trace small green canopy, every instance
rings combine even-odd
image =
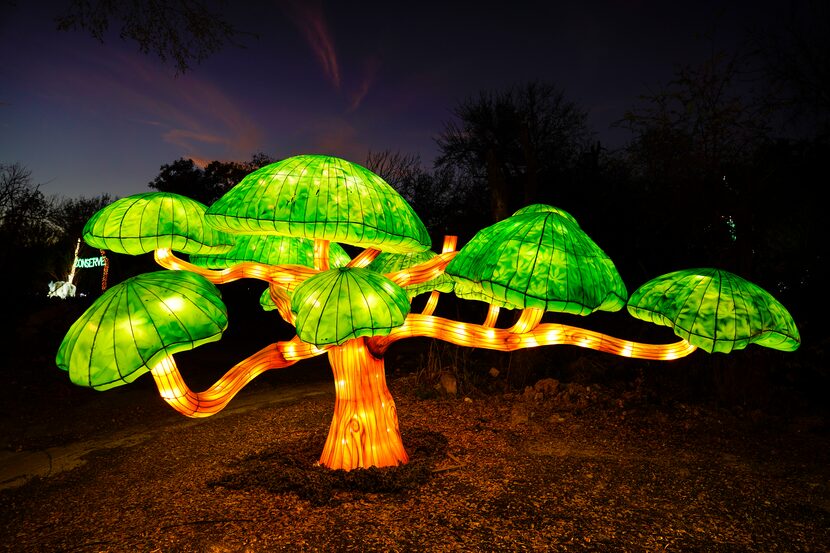
[[[276,266],[288,264],[314,267],[314,244],[311,240],[274,235],[246,235],[238,234],[233,236],[233,247],[226,253],[204,255],[200,254],[190,256],[190,262],[198,266],[213,269],[224,269],[243,262],[254,262]],[[349,263],[350,257],[340,245],[332,242],[329,246],[329,262],[331,267],[341,267]]]
[[[563,217],[578,225],[577,221],[571,214],[564,210],[550,205],[537,203],[528,205],[517,210],[513,215],[522,215],[528,213],[552,212],[562,216]]]
[[[105,291],[70,328],[59,349],[56,359],[58,367],[69,372],[70,380],[77,385],[103,390],[129,383],[148,371],[166,356],[181,351],[193,349],[204,343],[219,340],[227,325],[227,312],[217,287],[198,274],[185,271],[160,271],[135,276]]]
[[[86,224],[83,231],[84,241],[93,247],[131,255],[140,255],[161,248],[167,248],[189,254],[221,253],[229,250],[233,243],[231,237],[205,224],[204,217],[206,206],[194,200],[174,193],[150,192],[129,196],[118,200],[98,211]]]
[[[738,276],[723,270],[705,268],[676,271],[656,278],[644,284],[633,293],[628,303],[628,311],[636,318],[673,328],[675,334],[709,353],[716,352],[727,353],[733,350],[742,349],[751,343],[784,351],[793,351],[800,346],[800,333],[786,308],[762,288]]]
[[[277,309],[276,305],[273,301],[271,297],[269,288],[266,288],[261,295],[259,300],[261,308],[265,311],[272,311]]]
[[[295,324],[299,337],[304,341],[319,347],[330,344],[341,344],[350,339],[365,336],[387,335],[394,328],[402,325],[411,308],[405,290],[384,276],[366,268],[336,268],[314,275],[295,288],[292,300],[292,311],[296,316]]]
[[[431,260],[438,255],[431,251],[426,251],[409,254],[396,254],[384,252],[379,254],[366,268],[382,274],[397,272]],[[410,299],[420,294],[437,290],[441,292],[448,292],[452,291],[454,283],[446,274],[442,273],[437,277],[429,281],[403,287]]]
[[[234,233],[257,234],[275,234],[312,239],[323,239],[363,247],[370,247],[397,253],[406,253],[428,250],[431,244],[427,230],[406,200],[379,176],[361,166],[336,157],[320,155],[299,155],[266,166],[248,175],[207,210],[207,221],[218,229]]]
[[[627,296],[626,288],[612,261],[572,220],[555,211],[533,211],[510,217],[478,232],[469,243],[464,246],[446,268],[446,272],[457,282],[467,281],[469,286],[461,291],[481,294],[494,304],[586,315],[597,310],[615,311],[624,307]]]

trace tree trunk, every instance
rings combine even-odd
[[[336,400],[331,427],[319,463],[331,469],[350,470],[356,468],[395,466],[408,463],[408,456],[402,444],[394,401],[387,387],[383,359],[375,357],[367,347],[365,337],[348,340],[343,346],[331,348],[328,355],[335,379]]]

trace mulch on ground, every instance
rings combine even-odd
[[[772,552],[827,551],[830,544],[830,451],[826,421],[820,418],[779,418],[760,413],[744,414],[669,401],[658,402],[596,386],[547,382],[524,392],[424,398],[413,374],[392,378],[389,385],[396,399],[403,438],[413,462],[395,469],[342,472],[316,466],[333,409],[333,393],[284,405],[273,405],[183,425],[165,416],[118,423],[152,432],[152,438],[138,444],[95,452],[80,467],[0,492],[0,548],[13,552],[100,551],[114,552],[371,551],[638,551]],[[169,409],[159,402],[142,406],[136,413]]]

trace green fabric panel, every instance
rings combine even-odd
[[[266,288],[261,295],[259,301],[261,308],[265,311],[271,311],[276,310],[276,304],[272,300],[270,294],[269,288]]]
[[[383,179],[361,166],[336,157],[317,155],[299,155],[264,167],[248,175],[207,210],[207,220],[217,228],[230,232],[252,234],[273,233],[301,238],[319,238],[362,247],[372,247],[396,253],[407,253],[427,250],[432,245],[426,228],[407,202]]]
[[[513,216],[526,214],[529,213],[539,213],[550,212],[555,213],[569,220],[573,223],[578,225],[577,221],[571,214],[564,210],[556,207],[545,204],[530,204],[516,211]]]
[[[232,235],[233,247],[226,253],[203,255],[190,255],[190,262],[197,266],[213,269],[225,269],[243,262],[254,262],[271,265],[301,265],[314,268],[314,244],[313,240],[274,235],[238,235]],[[344,266],[350,261],[350,257],[340,245],[332,242],[329,246],[329,263],[332,268]]]
[[[103,293],[70,328],[57,353],[56,362],[59,368],[69,371],[70,380],[77,385],[103,390],[131,382],[154,366],[165,356],[180,351],[192,349],[204,343],[219,340],[227,325],[227,312],[217,287],[197,274],[184,271],[160,271],[140,275],[124,281]]]
[[[617,311],[625,305],[627,294],[625,286],[612,261],[574,222],[556,212],[536,211],[510,217],[478,232],[469,243],[465,245],[447,267],[446,271],[456,282],[467,281],[471,289],[499,301],[521,308],[531,307],[549,311],[586,315],[598,310]]]
[[[709,268],[700,268],[673,272],[650,280],[635,291],[628,302],[628,312],[636,318],[657,324],[672,327],[677,335],[705,351],[726,353],[743,348],[752,343],[784,351],[793,351],[800,346],[800,333],[786,308],[761,287],[727,271]]]
[[[379,254],[366,268],[383,274],[400,271],[433,259],[437,254],[430,251],[407,254],[396,254],[384,252]],[[407,294],[410,299],[418,295],[436,290],[446,293],[453,290],[454,283],[448,276],[442,273],[437,277],[429,281],[424,282],[404,287]]]
[[[317,274],[303,282],[295,289],[292,301],[292,310],[296,316],[295,324],[299,337],[306,342],[319,346],[330,344],[341,344],[350,339],[362,336],[387,335],[394,328],[403,324],[411,305],[403,289],[384,276],[366,268],[337,268]]]
[[[506,301],[494,297],[490,294],[483,291],[480,285],[475,284],[468,280],[463,279],[455,282],[453,291],[456,296],[462,299],[480,301],[502,308],[513,309],[521,309],[521,307],[512,304]]]
[[[133,195],[117,200],[94,214],[86,224],[83,231],[83,240],[92,247],[133,255],[139,255],[161,248],[166,248],[185,253],[221,253],[229,250],[233,243],[230,236],[207,225],[204,219],[206,206],[194,200],[177,194],[160,192],[152,192]]]

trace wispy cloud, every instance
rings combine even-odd
[[[289,5],[289,12],[295,24],[305,37],[323,71],[324,76],[335,88],[339,89],[341,85],[341,77],[337,53],[334,46],[334,42],[325,19],[321,5],[317,2],[294,2]]]
[[[78,105],[80,97],[88,111],[108,115],[114,112],[123,116],[125,120],[158,129],[159,139],[177,147],[182,157],[200,158],[207,157],[231,159],[243,159],[262,147],[263,133],[260,128],[232,98],[212,82],[189,75],[174,78],[161,67],[136,54],[108,52],[107,56],[98,56],[93,63],[75,64],[72,71],[58,67],[49,71],[50,83],[43,88],[54,87],[53,96]]]
[[[352,112],[358,109],[374,83],[380,64],[378,58],[370,58],[365,64],[362,78],[357,88],[351,94],[348,111]]]

